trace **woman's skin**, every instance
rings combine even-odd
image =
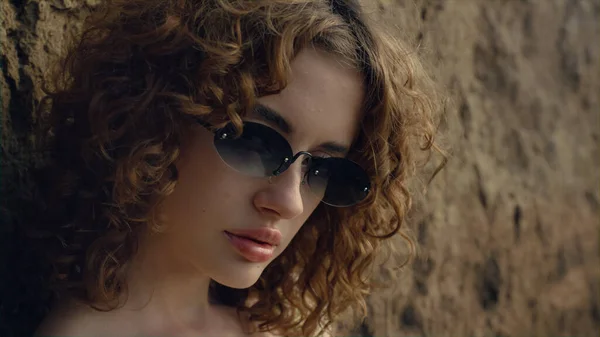
[[[82,306],[63,304],[38,330],[37,336],[187,336],[239,336],[243,334],[234,309],[208,303],[208,288],[211,279],[233,288],[248,288],[256,282],[267,265],[283,251],[320,202],[301,182],[301,160],[297,160],[287,171],[271,180],[246,176],[231,169],[221,160],[213,146],[213,134],[198,124],[183,145],[181,156],[177,164],[180,176],[175,191],[165,201],[160,210],[161,216],[167,226],[165,233],[144,237],[140,243],[139,254],[133,259],[128,277],[129,294],[125,307],[107,313],[97,312]],[[277,112],[289,125],[291,132],[277,129],[290,143],[294,152],[307,151],[320,156],[344,156],[344,153],[332,153],[319,146],[330,141],[349,148],[357,133],[362,114],[364,91],[361,75],[354,69],[341,63],[336,56],[310,48],[300,52],[291,64],[291,74],[288,86],[279,94],[258,98],[259,103]],[[224,230],[266,227],[278,228],[283,237],[271,260],[264,262],[251,262],[240,255],[225,236]],[[247,118],[277,128],[277,124],[256,115]]]

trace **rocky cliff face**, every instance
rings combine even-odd
[[[599,210],[600,156],[598,145],[600,100],[600,44],[596,43],[600,32],[600,0],[505,1],[447,0],[365,0],[374,16],[382,20],[401,37],[421,46],[420,50],[436,80],[448,89],[454,104],[447,117],[453,154],[447,167],[434,181],[425,200],[419,204],[411,225],[419,241],[422,255],[391,289],[371,296],[369,320],[351,334],[369,336],[431,335],[436,336],[487,336],[491,335],[592,336],[600,330]],[[42,157],[28,150],[29,109],[40,94],[40,81],[49,63],[62,52],[66,38],[78,32],[81,21],[93,1],[58,0],[2,1],[0,37],[2,132],[2,228],[4,249],[19,242],[12,229],[25,219],[32,195],[26,168],[35,167]],[[6,337],[21,328],[9,328],[8,323],[35,321],[44,311],[28,315],[10,309],[18,303],[3,295],[0,307],[0,326]],[[4,292],[16,281],[3,281]]]
[[[425,335],[439,336],[540,335],[545,336],[592,335],[600,331],[599,292],[599,175],[600,49],[598,45],[600,2],[596,1],[381,1],[377,13],[388,25],[397,29],[398,34],[421,44],[425,59],[433,65],[434,76],[451,91],[456,109],[449,111],[448,124],[452,130],[453,159],[430,189],[414,228],[418,236],[424,258],[416,261],[410,275],[405,275],[393,292],[373,295],[368,332],[376,336]]]

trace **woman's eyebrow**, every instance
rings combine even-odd
[[[293,130],[290,124],[286,120],[283,116],[273,109],[261,104],[257,104],[254,109],[257,118],[258,117],[269,124],[273,124],[284,133],[289,134],[293,133]]]
[[[336,142],[327,142],[320,145],[319,144],[319,148],[321,148],[329,152],[332,152],[343,156],[347,155],[349,151],[349,147]]]
[[[275,110],[271,108],[261,104],[256,104],[254,111],[255,117],[263,120],[263,121],[275,126],[284,133],[289,135],[294,132],[294,131],[290,123],[279,113]],[[349,151],[349,147],[339,143],[335,142],[325,142],[317,147],[326,151],[345,156]]]

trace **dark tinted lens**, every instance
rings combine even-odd
[[[215,133],[214,143],[217,150],[224,162],[234,169],[242,173],[258,177],[263,177],[271,175],[273,171],[279,168],[285,157],[291,157],[291,149],[288,142],[279,134],[275,130],[258,123],[244,122],[243,132],[240,137],[235,138],[235,130],[231,124]]]
[[[349,160],[342,158],[317,158],[315,157],[307,176],[307,180],[313,192],[318,196],[322,197],[322,201],[327,204],[340,207],[351,206],[363,200],[368,195],[370,187],[369,179],[365,171],[357,164]]]

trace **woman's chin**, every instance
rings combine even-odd
[[[263,269],[257,266],[244,271],[238,269],[228,275],[220,275],[220,277],[211,277],[214,281],[225,286],[236,289],[245,289],[250,287],[254,285],[259,279]]]

